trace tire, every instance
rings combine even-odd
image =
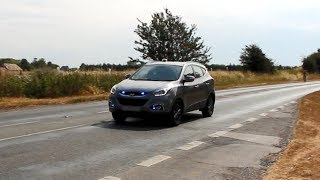
[[[201,108],[202,114],[202,116],[205,117],[211,117],[213,113],[214,109],[215,100],[214,99],[211,95],[207,100],[206,107],[202,109]]]
[[[113,112],[112,115],[114,120],[116,124],[123,124],[125,121],[127,117],[122,113],[118,112]]]
[[[183,113],[183,105],[181,101],[177,101],[173,104],[172,109],[169,115],[169,125],[172,126],[176,126],[180,124],[181,122],[182,117]]]

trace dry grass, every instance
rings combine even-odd
[[[320,91],[315,93],[308,95],[304,98],[300,104],[299,113],[299,117],[293,138],[286,150],[284,152],[278,160],[270,169],[267,174],[264,178],[264,180],[283,179],[320,179],[320,112]]]
[[[123,71],[116,71],[114,70],[109,73],[108,71],[102,71],[104,70],[98,71],[99,70],[93,71],[76,71],[76,72],[81,74],[96,75],[122,75],[124,76],[128,74],[132,74],[137,70],[131,69],[133,70],[130,69]],[[66,74],[71,74],[75,72],[65,72],[61,71],[61,73]]]
[[[20,71],[6,71],[0,70],[0,77],[10,76],[17,75],[24,75],[24,72]]]
[[[56,105],[69,104],[83,102],[101,100],[106,100],[108,95],[109,94],[98,94],[100,95],[80,96],[76,96],[59,98],[48,99],[50,98],[42,99],[20,98],[0,98],[0,109],[2,110],[15,109],[30,107],[42,105]]]
[[[308,76],[308,80],[319,80],[320,78],[320,74],[309,74]]]
[[[268,74],[257,74],[249,72],[233,71],[213,71],[209,73],[215,78],[216,84],[216,89],[224,89],[236,87],[255,86],[260,85],[273,84],[302,81],[301,69],[296,69],[294,70],[285,70],[279,71],[272,75]],[[20,98],[0,98],[0,109],[8,109],[25,107],[39,105],[65,104],[70,103],[97,100],[105,99],[105,94],[106,90],[103,90],[93,86],[90,86],[80,91],[79,95],[81,96],[76,96],[60,98],[52,99],[42,99]],[[90,71],[84,72],[80,71],[76,73],[91,75],[104,75],[109,74],[109,72],[103,71]],[[114,75],[121,75],[118,77],[122,77],[122,75],[134,73],[134,70],[130,70],[126,71],[112,71],[111,74]],[[309,75],[308,80],[320,80],[320,74],[315,74],[313,75]],[[71,74],[75,72],[62,72],[67,74]]]
[[[302,75],[298,69],[296,70],[287,70],[279,71],[273,74],[257,74],[249,72],[233,71],[214,71],[209,73],[215,78],[216,84],[216,88],[218,89],[222,89],[234,87],[239,87],[256,85],[273,84],[288,82],[293,82],[302,81],[303,79]],[[320,79],[320,75],[313,75],[312,78],[313,80],[318,79]]]

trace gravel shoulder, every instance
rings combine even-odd
[[[264,178],[265,180],[278,179],[320,179],[320,173],[319,169],[320,163],[320,118],[320,91],[313,93],[308,95],[303,98],[299,105],[299,112],[297,124],[295,129],[293,138],[285,151],[281,155],[275,164],[269,169],[267,174]]]

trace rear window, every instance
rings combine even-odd
[[[205,74],[204,73],[201,67],[197,66],[193,66],[194,71],[196,79],[197,78],[201,77]]]
[[[184,76],[191,75],[189,76],[194,76],[194,74],[193,70],[191,66],[187,66],[184,73]]]
[[[201,68],[203,72],[204,75],[207,71],[205,68]]]

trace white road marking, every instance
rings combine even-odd
[[[43,134],[59,131],[66,130],[75,128],[84,126],[87,124],[83,124],[81,125],[73,126],[57,129],[45,131],[34,133],[24,135],[12,137],[1,139],[0,138],[0,142],[10,140],[21,138],[28,137],[30,136]]]
[[[227,131],[218,131],[218,132],[208,135],[210,137],[215,137],[213,138],[218,137],[219,137],[229,132]]]
[[[275,109],[273,109],[268,112],[277,112],[279,110]]]
[[[290,105],[290,103],[286,103],[286,104],[283,105],[286,106]]]
[[[191,142],[177,148],[177,149],[182,150],[189,150],[198,146],[202,144],[204,144],[204,142],[198,141],[194,141],[192,142]]]
[[[257,118],[250,118],[245,121],[247,122],[253,122],[259,119]]]
[[[233,125],[228,127],[228,129],[235,129],[239,128],[243,126],[242,124],[235,124]]]
[[[121,178],[111,176],[108,176],[104,177],[97,180],[121,180]]]
[[[110,111],[99,111],[101,112],[96,112],[99,114],[106,113]]]
[[[289,103],[294,104],[296,103],[296,101],[292,101]]]
[[[264,117],[268,115],[267,113],[261,113],[260,116]]]
[[[253,134],[249,134],[239,133],[229,132],[226,134],[222,136],[227,137],[229,137],[230,138],[242,140],[251,142],[256,143],[267,145],[276,145],[280,142],[281,138],[280,137],[272,136],[257,135]]]
[[[4,125],[0,126],[0,128],[4,127],[17,126],[18,125],[31,124],[39,122],[40,121],[32,121],[28,122],[19,123]]]
[[[283,106],[279,106],[278,109],[283,109],[285,107]]]
[[[156,156],[155,156],[149,159],[138,164],[136,165],[147,167],[149,167],[156,164],[166,160],[172,157],[163,155],[158,155]]]

